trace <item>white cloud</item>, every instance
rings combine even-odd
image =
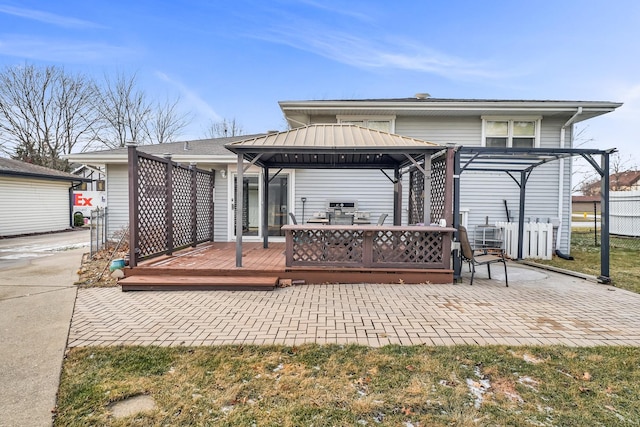
[[[97,62],[116,59],[120,59],[134,54],[134,50],[128,47],[117,46],[106,43],[81,41],[69,39],[58,39],[44,38],[16,35],[5,35],[0,38],[0,55],[4,55],[37,60],[78,63]]]
[[[88,21],[72,18],[38,10],[21,8],[0,4],[0,13],[2,13],[27,19],[41,22],[67,28],[104,28],[102,25]]]
[[[260,34],[251,35],[269,42],[281,44],[316,54],[335,61],[361,68],[388,68],[432,73],[446,77],[471,78],[492,78],[496,79],[507,77],[507,72],[493,69],[487,64],[470,61],[451,55],[446,54],[412,41],[397,38],[363,37],[350,33],[315,27],[307,21],[296,26],[278,27],[273,27]]]
[[[183,83],[170,77],[166,73],[159,71],[154,72],[158,78],[163,81],[170,84],[178,89],[181,95],[182,100],[189,108],[193,112],[208,120],[221,121],[222,117],[204,100],[193,90],[188,87]]]

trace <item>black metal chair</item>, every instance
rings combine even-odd
[[[385,223],[384,222],[388,216],[388,214],[384,213],[379,217],[379,218],[376,225],[381,226]]]
[[[293,225],[297,225],[298,224],[295,216],[292,212],[289,212],[289,215],[291,219]]]
[[[506,259],[502,248],[483,248],[480,250],[474,250],[470,244],[466,228],[461,225],[458,229],[458,236],[460,241],[463,260],[469,263],[471,270],[471,278],[470,285],[472,285],[475,273],[475,266],[486,265],[488,269],[488,274],[490,280],[491,278],[490,265],[496,263],[503,263],[505,274],[505,284],[508,288],[508,283]]]

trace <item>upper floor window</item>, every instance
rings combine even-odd
[[[539,147],[540,123],[540,118],[505,119],[499,118],[483,118],[483,145],[487,147],[504,147],[527,148]]]
[[[386,132],[392,133],[394,132],[395,116],[366,117],[360,116],[337,116],[338,123],[343,124],[352,124],[363,127]]]

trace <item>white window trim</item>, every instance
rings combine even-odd
[[[390,121],[390,129],[389,133],[395,133],[395,125],[396,115],[386,115],[382,116],[370,115],[337,115],[336,118],[338,123],[353,121],[361,121],[365,122],[370,121]]]
[[[520,121],[532,121],[536,123],[536,128],[534,140],[534,148],[539,148],[540,146],[541,124],[542,116],[481,116],[482,122],[482,127],[481,146],[486,147],[486,121],[505,121],[509,122],[508,129],[507,144],[507,148],[512,148],[513,128],[513,122]]]

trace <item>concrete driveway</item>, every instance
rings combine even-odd
[[[88,252],[89,230],[74,231],[0,240],[0,376],[2,383],[0,390],[0,426],[50,426],[59,382],[60,371],[76,296],[76,288],[73,284],[76,280],[83,253]]]

